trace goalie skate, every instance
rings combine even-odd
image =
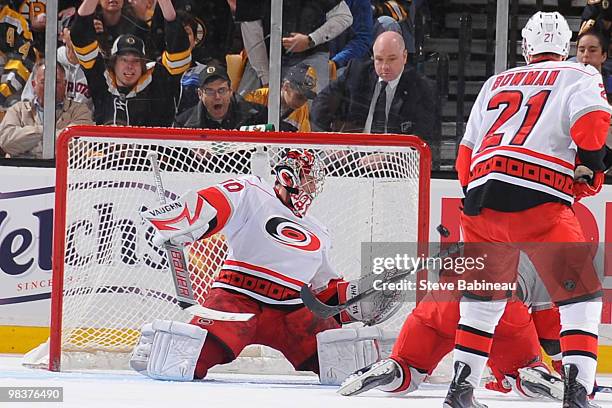
[[[389,359],[385,359],[362,369],[349,376],[343,383],[337,391],[340,395],[347,396],[356,395],[377,387],[388,384],[401,379],[401,372],[397,363],[393,360]]]
[[[522,387],[523,387],[534,393],[551,399],[562,400],[563,398],[564,387],[562,379],[554,375],[529,367],[519,368],[519,373]]]

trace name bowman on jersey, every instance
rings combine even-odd
[[[489,78],[478,96],[469,118],[465,134],[461,144],[473,150],[467,187],[465,205],[465,214],[477,214],[482,207],[503,211],[520,211],[545,202],[560,202],[571,205],[574,200],[572,189],[578,147],[573,137],[577,126],[588,126],[589,114],[599,111],[610,112],[600,73],[592,66],[566,61],[546,61],[511,69]]]

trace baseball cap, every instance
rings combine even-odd
[[[133,53],[138,55],[139,57],[144,58],[145,56],[145,48],[143,40],[136,36],[131,34],[122,34],[115,40],[111,49],[111,55],[116,55],[128,53]]]
[[[219,66],[210,65],[201,71],[199,75],[199,86],[201,87],[215,78],[225,79],[223,80],[231,81],[225,69]]]
[[[317,79],[315,70],[310,66],[304,63],[299,63],[288,70],[284,79],[290,82],[293,88],[309,99],[314,99],[316,96],[315,88],[316,90]]]

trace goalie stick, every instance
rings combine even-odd
[[[308,285],[303,285],[300,291],[300,296],[305,306],[316,315],[322,318],[328,318],[337,315],[354,304],[380,291],[373,287],[366,290],[349,299],[345,303],[338,305],[329,305],[319,300]],[[419,258],[419,263],[416,268],[412,267],[394,275],[387,279],[386,282],[390,283],[399,281],[404,278],[414,273],[421,266],[422,260]],[[463,243],[455,243],[445,250],[438,253],[433,257],[443,258],[458,252],[463,248]],[[436,228],[442,236],[448,236],[449,232],[442,224]]]
[[[195,299],[192,287],[186,260],[182,247],[168,242],[163,245],[167,255],[167,259],[172,276],[176,294],[176,298],[180,307],[194,315],[207,319],[223,321],[247,321],[254,315],[250,313],[236,313],[219,311],[201,306]],[[161,175],[157,159],[157,153],[149,152],[147,157],[152,166],[158,199],[161,205],[166,204],[165,190],[162,183]]]

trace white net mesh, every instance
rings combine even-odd
[[[137,341],[140,326],[156,318],[188,321],[190,316],[176,305],[172,280],[166,267],[165,252],[151,244],[152,231],[141,220],[139,212],[143,206],[150,208],[159,205],[152,172],[146,156],[151,151],[157,152],[167,199],[174,199],[189,189],[200,189],[240,174],[253,173],[272,181],[271,168],[287,148],[311,148],[324,160],[327,176],[323,190],[309,211],[330,229],[333,245],[332,264],[349,279],[360,275],[361,242],[417,242],[419,229],[419,190],[421,153],[415,147],[383,146],[329,145],[278,143],[273,144],[216,142],[196,140],[167,141],[146,137],[155,130],[134,131],[131,139],[113,139],[101,137],[83,137],[70,139],[67,163],[57,162],[67,170],[66,214],[55,214],[65,218],[65,231],[56,231],[56,238],[65,241],[64,259],[56,259],[64,268],[61,339],[62,369],[105,366],[125,367],[129,353]],[[201,302],[224,260],[226,248],[223,233],[186,248],[195,295]],[[399,329],[406,315],[405,311],[384,323],[386,327]]]

